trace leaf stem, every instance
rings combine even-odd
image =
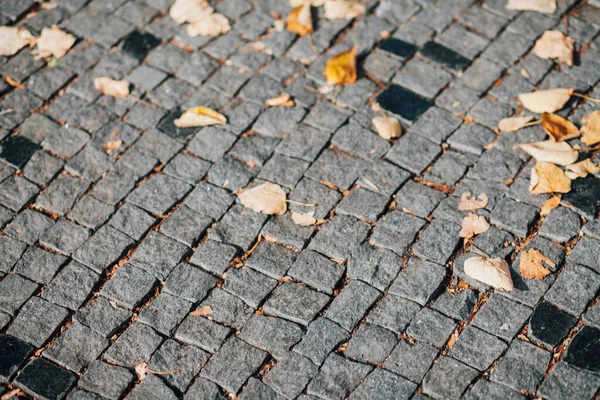
[[[310,207],[314,207],[316,206],[315,204],[307,203],[303,203],[287,199],[284,201],[291,204],[293,204]]]
[[[600,103],[600,99],[596,99],[585,95],[574,92],[572,95],[578,97],[582,98],[586,100],[598,103]]]

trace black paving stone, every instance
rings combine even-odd
[[[15,381],[16,385],[27,393],[40,399],[49,400],[62,399],[69,389],[76,382],[77,377],[74,373],[60,367],[53,363],[42,358],[36,358],[26,365]]]
[[[390,53],[403,59],[408,59],[416,52],[417,48],[416,46],[412,44],[396,38],[392,38],[385,39],[379,47],[380,50]]]
[[[600,329],[592,327],[583,327],[573,339],[568,348],[567,352],[564,357],[564,361],[571,366],[595,373],[600,372]]]
[[[587,176],[589,177],[577,179],[573,181],[571,191],[564,195],[564,201],[574,207],[576,211],[577,211],[587,218],[594,218],[600,206],[600,180],[593,176]]]
[[[11,136],[0,144],[0,158],[17,168],[22,168],[31,159],[35,152],[41,149],[42,147],[23,136]]]
[[[377,101],[383,109],[395,114],[408,121],[415,121],[419,117],[432,105],[431,101],[406,89],[405,89],[398,85],[392,85],[385,90],[377,97]]]
[[[33,345],[11,336],[2,334],[4,335],[0,335],[0,353],[4,355],[0,359],[0,381],[3,383],[8,383],[9,381],[18,370],[35,348]]]
[[[470,64],[470,60],[450,49],[434,41],[430,41],[425,44],[420,51],[421,55],[433,61],[443,65],[455,71],[460,71]]]
[[[528,333],[530,337],[538,341],[551,347],[558,345],[567,335],[576,322],[576,318],[563,311],[560,310],[548,302],[541,302],[535,309],[530,319]]]

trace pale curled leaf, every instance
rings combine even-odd
[[[301,226],[309,226],[314,225],[318,222],[317,221],[314,217],[315,211],[313,211],[305,213],[300,213],[293,211],[291,211],[291,218],[294,223],[295,224]]]
[[[294,106],[294,102],[291,98],[289,94],[282,94],[280,95],[270,99],[266,100],[266,105],[270,107],[290,107]]]
[[[551,31],[547,31],[537,40],[533,50],[534,54],[543,59],[555,59],[559,62],[569,66],[573,66],[574,39],[566,36],[560,31],[553,30]]]
[[[232,29],[228,19],[224,15],[215,13],[204,16],[203,18],[188,25],[187,32],[190,37],[203,36],[217,37],[230,31]]]
[[[379,136],[384,139],[388,140],[399,137],[402,133],[402,128],[400,123],[398,119],[393,117],[389,117],[385,115],[381,116],[372,118],[372,122]]]
[[[516,131],[522,128],[529,122],[533,119],[533,116],[515,116],[511,117],[505,118],[499,121],[498,126],[499,130],[505,132],[511,132]]]
[[[296,34],[300,36],[304,36],[309,34],[313,32],[313,25],[311,7],[310,3],[307,2],[302,5],[292,10],[288,16],[287,21],[287,27],[288,31]]]
[[[137,377],[140,381],[144,380],[147,374],[148,370],[148,363],[146,362],[141,362],[136,365],[135,364],[134,370]]]
[[[366,13],[366,7],[358,1],[340,0],[325,0],[324,5],[324,14],[325,18],[330,19],[351,19],[357,17]]]
[[[472,196],[470,192],[466,192],[461,195],[460,203],[459,201],[458,208],[461,211],[473,211],[478,209],[485,208],[488,204],[489,199],[486,193],[481,193],[478,197]]]
[[[56,26],[43,29],[40,36],[37,41],[37,47],[33,52],[36,59],[45,58],[51,56],[53,56],[58,59],[62,58],[73,45],[76,41],[76,37],[61,30]]]
[[[181,25],[186,22],[192,23],[201,20],[208,15],[212,14],[214,10],[209,4],[207,0],[176,0],[169,10],[169,14],[176,23]]]
[[[509,10],[532,11],[549,14],[554,14],[557,7],[556,0],[508,0],[506,5],[506,9]]]
[[[562,169],[551,163],[543,162],[538,162],[532,169],[530,183],[530,192],[533,194],[560,193],[568,193],[571,189],[571,181]]]
[[[581,121],[582,125],[581,130],[581,141],[588,146],[592,146],[600,143],[600,110],[596,110],[584,116]]]
[[[216,125],[222,125],[227,123],[226,117],[216,111],[204,106],[196,106],[198,107],[193,107],[184,112],[178,119],[174,120],[174,125],[179,128],[198,127]]]
[[[541,280],[551,272],[542,264],[546,264],[552,268],[554,268],[556,264],[546,257],[539,251],[535,249],[531,249],[529,250],[523,251],[520,257],[520,262],[519,267],[521,276],[526,279],[532,279]]]
[[[540,216],[543,217],[547,216],[549,213],[559,205],[561,201],[561,197],[559,196],[553,196],[544,202],[540,209]]]
[[[565,168],[567,169],[566,174],[567,177],[573,180],[579,178],[583,178],[590,174],[595,174],[600,172],[600,167],[596,164],[589,158],[580,162],[569,165]]]
[[[191,316],[205,316],[209,315],[213,313],[213,309],[210,306],[206,305],[190,313]]]
[[[27,29],[14,27],[0,26],[0,56],[11,56],[15,54],[25,46],[32,46],[35,42],[35,38]]]
[[[519,94],[518,98],[527,110],[540,114],[546,112],[552,113],[563,108],[574,92],[574,89],[570,88],[557,88],[555,89],[551,89],[533,92]]]
[[[334,56],[327,61],[326,66],[323,73],[324,73],[328,85],[335,85],[337,84],[350,85],[355,83],[357,79],[357,70],[356,59],[358,48],[359,47],[355,46],[351,50],[340,53]]]
[[[107,77],[99,77],[94,79],[94,85],[96,90],[105,95],[117,98],[121,98],[125,97],[129,95],[129,82],[121,80],[115,80],[111,78]]]
[[[520,144],[516,146],[529,154],[538,161],[552,163],[564,166],[574,163],[578,158],[578,152],[573,150],[569,144],[565,142],[558,142],[547,140],[548,141],[537,142],[526,144]]]
[[[471,213],[462,220],[461,226],[461,230],[458,235],[463,238],[469,239],[478,234],[484,233],[489,229],[490,225],[487,221],[484,216],[479,216],[473,213]]]
[[[476,280],[489,285],[497,289],[508,291],[513,290],[514,286],[512,281],[508,264],[504,259],[498,258],[491,259],[476,256],[478,257],[471,257],[464,262],[464,270],[467,275]]]
[[[240,201],[246,208],[251,209],[256,212],[261,212],[265,214],[270,214],[281,215],[285,213],[287,209],[286,198],[286,194],[280,186],[269,182],[266,182],[250,189],[246,189],[237,195]]]
[[[568,140],[579,137],[580,135],[579,129],[571,122],[558,115],[550,113],[543,113],[541,123],[543,129],[549,135],[551,139],[557,142]]]

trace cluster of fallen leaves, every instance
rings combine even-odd
[[[366,7],[358,1],[340,0],[290,0],[290,4],[295,7],[289,14],[286,22],[287,30],[300,36],[304,36],[314,32],[313,18],[312,11],[312,7],[324,7],[324,17],[331,20],[336,19],[351,19],[357,17],[366,13]]]
[[[229,21],[224,15],[214,12],[214,10],[209,4],[207,0],[176,0],[169,10],[169,14],[174,21],[180,25],[188,22],[187,33],[190,37],[205,36],[217,37],[230,31],[231,27]]]
[[[0,29],[0,56],[12,56],[26,46],[33,48],[37,46],[32,52],[36,59],[52,57],[59,59],[63,57],[76,41],[76,37],[61,30],[56,26],[48,28],[43,28],[39,37],[34,37],[26,28],[1,26]]]

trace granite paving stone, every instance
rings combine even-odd
[[[394,349],[383,365],[384,368],[400,375],[406,378],[417,382],[421,381],[431,366],[438,354],[438,350],[434,347],[428,344],[420,342],[416,342],[412,343],[405,340],[401,340]]]

